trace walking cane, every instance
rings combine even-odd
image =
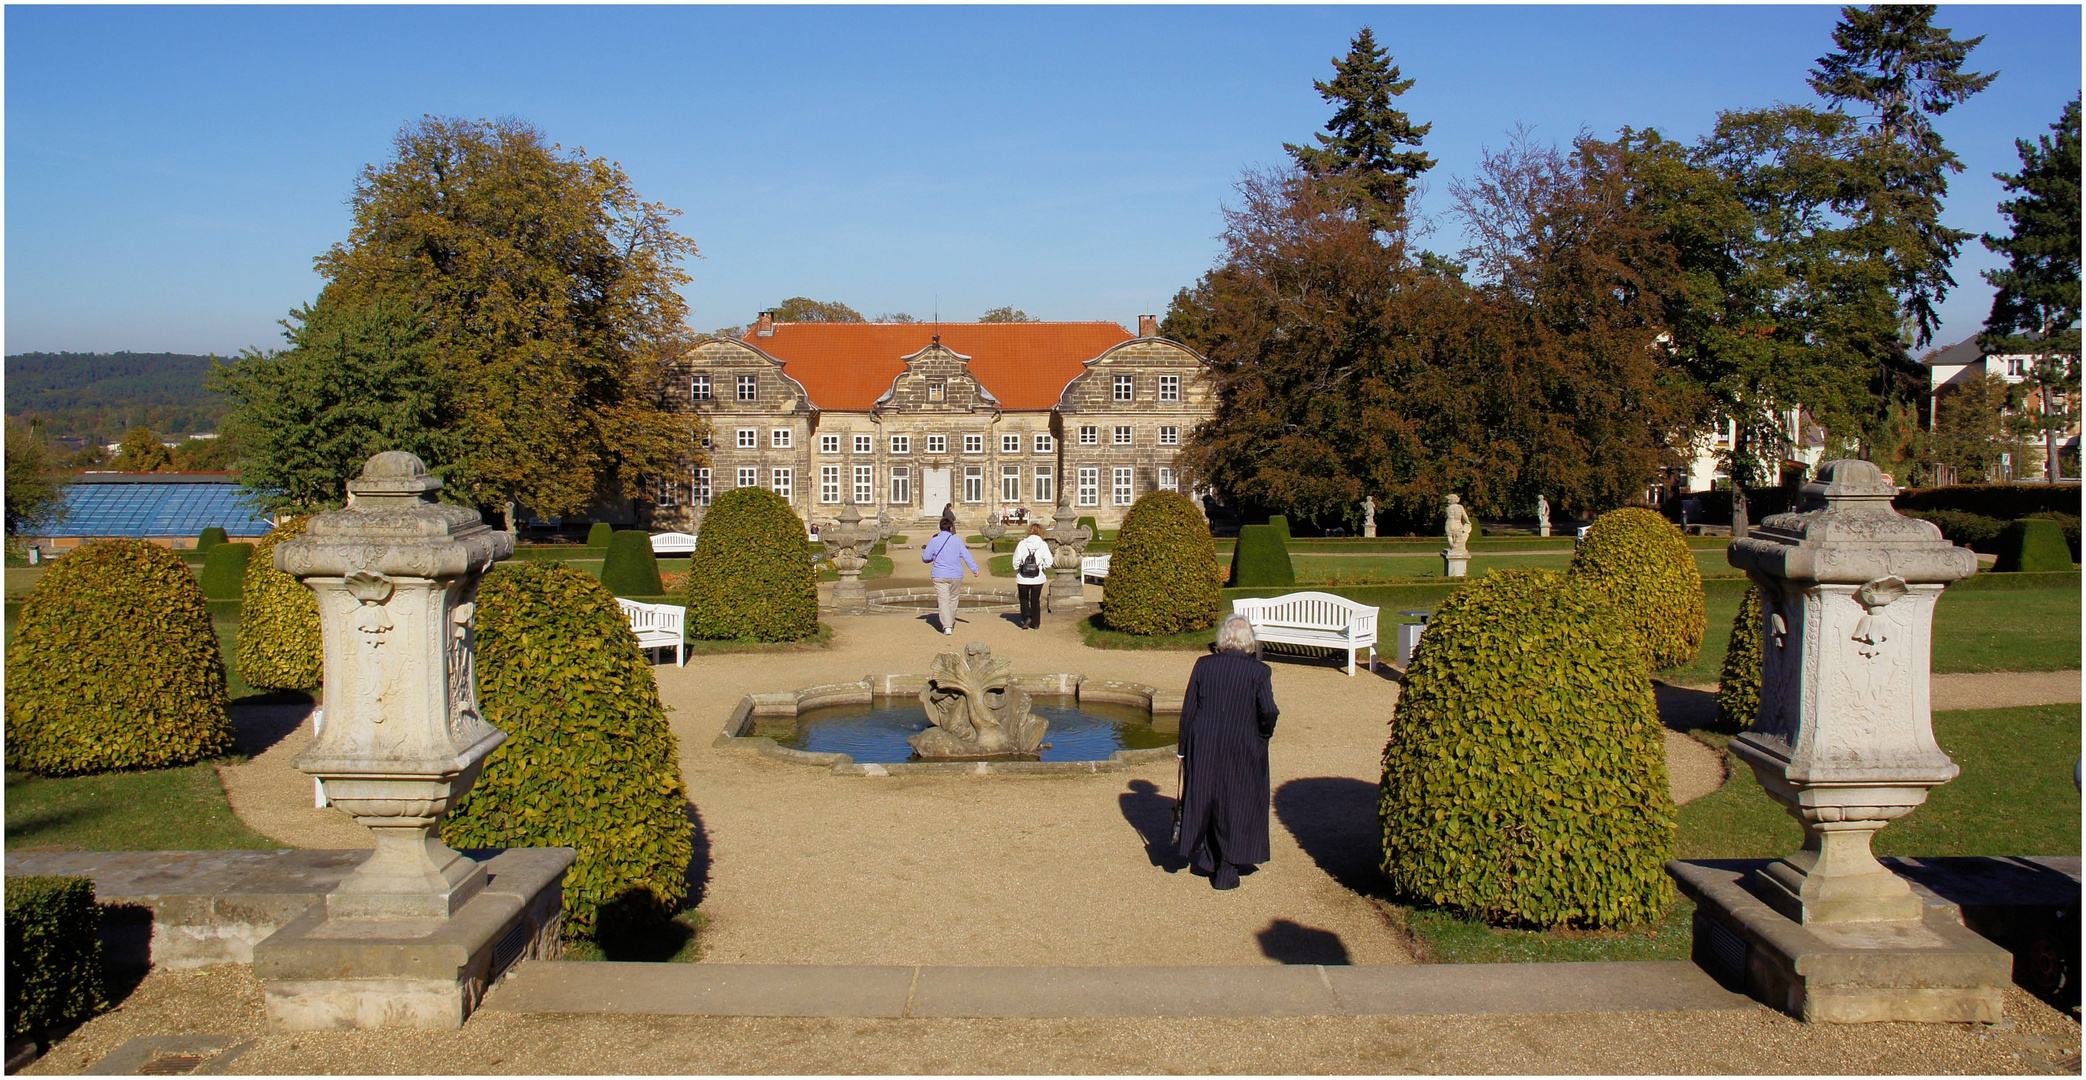
[[[1177,758],[1177,793],[1175,805],[1172,809],[1172,845],[1177,849],[1181,841],[1184,810],[1185,782],[1185,757]]]

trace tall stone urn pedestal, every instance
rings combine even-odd
[[[1935,602],[1947,584],[1975,573],[1976,555],[1942,539],[1936,526],[1898,514],[1890,504],[1895,491],[1871,462],[1841,459],[1822,466],[1797,512],[1772,517],[1728,549],[1728,562],[1745,571],[1762,593],[1762,668],[1758,717],[1730,746],[1770,796],[1783,804],[1805,831],[1802,849],[1773,861],[1676,862],[1668,866],[1683,891],[1696,901],[1694,952],[1699,964],[1759,999],[1809,1021],[1997,1021],[2012,964],[2008,952],[1965,928],[1959,914],[1878,863],[1869,846],[1874,833],[1923,804],[1928,790],[1955,777],[1959,770],[1933,740],[1929,701],[1931,628]]]
[[[433,501],[441,485],[412,454],[389,452],[375,455],[348,486],[349,506],[316,516],[305,534],[276,548],[276,567],[301,579],[316,595],[321,619],[327,716],[322,732],[295,764],[322,781],[332,804],[372,831],[377,847],[314,907],[254,947],[254,964],[264,985],[271,1024],[280,1030],[381,1027],[457,1027],[506,968],[525,955],[556,954],[563,878],[574,852],[563,848],[461,854],[441,842],[440,819],[471,788],[487,756],[506,738],[480,715],[475,694],[472,627],[478,581],[491,564],[513,551],[512,536],[484,526],[475,511]]]

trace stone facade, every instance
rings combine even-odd
[[[683,401],[709,422],[708,464],[666,492],[652,518],[657,526],[692,526],[715,495],[749,483],[782,493],[808,522],[832,522],[851,499],[871,518],[883,511],[903,529],[920,527],[951,502],[967,529],[975,529],[988,516],[1026,511],[1028,520],[1047,523],[1059,498],[1112,529],[1139,495],[1161,488],[1184,489],[1177,460],[1182,443],[1212,407],[1207,361],[1183,345],[1159,338],[1148,316],[1137,338],[1113,324],[825,324],[792,339],[793,324],[763,324],[742,339],[701,338],[682,360]],[[1007,354],[985,363],[985,352],[997,348]]]

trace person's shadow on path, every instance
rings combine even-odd
[[[1378,785],[1360,780],[1341,777],[1297,778],[1281,785],[1274,793],[1274,810],[1277,817],[1315,864],[1342,886],[1358,894],[1381,897],[1387,894],[1380,868],[1382,857],[1382,835],[1378,807]]]
[[[1123,817],[1139,834],[1151,865],[1175,873],[1187,867],[1187,861],[1179,857],[1172,842],[1172,813],[1176,800],[1161,793],[1156,785],[1147,780],[1137,779],[1129,782],[1128,790],[1119,796],[1119,806]]]

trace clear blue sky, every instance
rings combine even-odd
[[[1633,125],[1692,140],[1723,110],[1810,99],[1805,72],[1829,48],[1837,7],[632,7],[10,7],[6,8],[6,350],[231,352],[280,342],[276,319],[318,293],[311,259],[347,233],[350,186],[363,165],[384,161],[399,127],[422,114],[526,118],[559,143],[622,162],[642,196],[686,211],[679,225],[703,250],[686,293],[697,330],[748,322],[757,310],[793,294],[845,301],[860,310],[967,319],[1003,303],[1047,319],[1116,319],[1157,311],[1213,262],[1222,203],[1242,168],[1281,162],[1283,141],[1305,142],[1330,114],[1311,86],[1367,23],[1418,85],[1401,102],[1416,121],[1433,123],[1427,215],[1447,209],[1447,185],[1519,121],[1556,140]],[[1944,6],[1937,21],[1963,37],[1988,35],[1969,65],[2000,79],[1937,124],[1969,168],[1954,181],[1946,221],[1974,232],[2003,232],[1993,172],[2017,167],[2013,139],[2042,133],[2080,86],[2081,9],[2067,6]],[[1990,300],[1977,272],[1994,261],[1974,240],[1957,261],[1942,343],[1976,333]],[[1429,246],[1459,248],[1460,232],[1445,218]]]

